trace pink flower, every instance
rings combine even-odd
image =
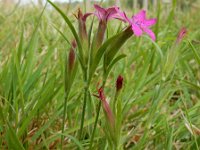
[[[97,16],[100,21],[107,22],[109,19],[116,18],[116,15],[119,11],[119,7],[115,6],[111,7],[106,9],[101,7],[100,6],[95,4],[94,7],[96,10],[97,11],[93,14]]]
[[[140,36],[144,33],[142,32],[146,32],[152,39],[153,40],[155,41],[156,38],[155,35],[152,30],[151,30],[148,28],[155,24],[157,20],[155,19],[146,19],[146,12],[145,10],[141,10],[138,14],[134,15],[131,19],[127,17],[125,13],[123,12],[118,11],[120,12],[118,12],[119,16],[124,22],[128,22],[131,26],[133,31],[136,36]]]

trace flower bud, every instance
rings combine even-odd
[[[73,68],[75,63],[75,49],[77,46],[75,39],[74,42],[73,40],[71,44],[72,46],[70,49],[68,59],[69,71],[72,71]]]
[[[103,88],[102,87],[98,89],[98,95],[99,93],[98,98],[101,100],[103,109],[107,118],[110,123],[111,127],[112,125],[113,127],[115,122],[113,113],[107,101],[106,100],[106,99]]]
[[[123,77],[120,75],[119,75],[116,81],[116,90],[117,92],[121,90],[123,85]]]
[[[187,29],[184,27],[182,28],[181,28],[179,32],[177,37],[176,42],[178,45],[180,43],[187,33]]]
[[[74,39],[71,43],[73,49],[75,49],[77,46],[77,44],[75,40]]]
[[[87,13],[83,15],[82,11],[79,9],[78,12],[78,14],[74,16],[78,19],[79,27],[79,34],[80,38],[82,41],[86,40],[87,42],[88,34],[87,36],[86,21],[87,17],[91,15],[93,13]]]

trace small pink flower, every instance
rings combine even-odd
[[[141,10],[138,14],[134,15],[131,19],[127,17],[125,13],[123,12],[118,11],[120,12],[118,12],[119,16],[124,22],[128,22],[131,26],[133,31],[136,36],[140,36],[144,33],[142,32],[146,32],[152,39],[153,40],[155,41],[156,38],[155,35],[152,30],[151,30],[148,28],[155,24],[157,20],[155,18],[153,19],[146,19],[146,12],[145,10]]]
[[[109,19],[116,18],[116,15],[119,11],[119,7],[114,6],[106,9],[101,7],[100,6],[95,4],[94,7],[96,10],[97,11],[93,14],[97,16],[100,21],[107,22]]]

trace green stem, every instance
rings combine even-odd
[[[91,137],[89,150],[93,150],[92,149],[94,138],[95,133],[98,121],[101,108],[101,101],[99,101],[97,108],[97,115],[96,115],[94,127],[92,132],[92,136]],[[102,87],[104,88],[106,81],[106,79],[104,78]]]
[[[65,96],[64,106],[63,119],[62,124],[62,128],[61,141],[61,150],[63,149],[63,145],[64,137],[63,132],[64,134],[64,129],[66,114],[67,108],[68,94],[67,92]]]
[[[95,133],[98,120],[100,112],[101,105],[101,101],[99,101],[97,108],[97,114],[95,120],[94,129],[93,127],[92,137],[91,137],[89,150],[93,150],[92,149],[94,138]]]
[[[83,133],[84,121],[86,108],[87,100],[88,91],[89,87],[87,76],[87,72],[88,74],[87,70],[88,70],[86,67],[84,71],[83,69],[83,77],[85,85],[84,90],[84,99],[82,112],[81,121],[79,133],[79,139],[82,139],[82,133],[83,135],[82,131]]]
[[[84,92],[84,100],[82,114],[81,123],[80,128],[79,139],[83,138],[82,137],[83,128],[84,124],[85,113],[87,100],[88,90],[89,87],[86,85]]]

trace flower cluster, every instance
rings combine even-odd
[[[151,39],[155,41],[156,38],[155,35],[152,30],[149,29],[151,26],[155,24],[157,20],[155,18],[151,19],[147,19],[146,16],[146,11],[144,10],[142,10],[138,13],[134,15],[130,18],[127,17],[126,13],[121,11],[119,8],[120,7],[115,6],[108,8],[103,8],[98,5],[94,5],[95,10],[96,10],[93,14],[98,17],[99,21],[99,29],[101,29],[101,36],[99,40],[103,41],[103,35],[105,31],[105,26],[102,30],[100,27],[107,24],[108,20],[113,19],[117,19],[122,21],[128,23],[132,30],[135,36],[141,36],[143,33],[144,32],[148,34],[151,38]],[[76,17],[81,20],[80,22],[83,23],[85,23],[86,17],[87,17],[93,13],[87,13],[84,15],[81,14],[81,16],[85,16],[83,18],[82,20],[82,17]],[[83,19],[85,21],[82,21]],[[83,25],[84,27],[86,26],[84,25]],[[80,10],[79,13],[80,15]]]

